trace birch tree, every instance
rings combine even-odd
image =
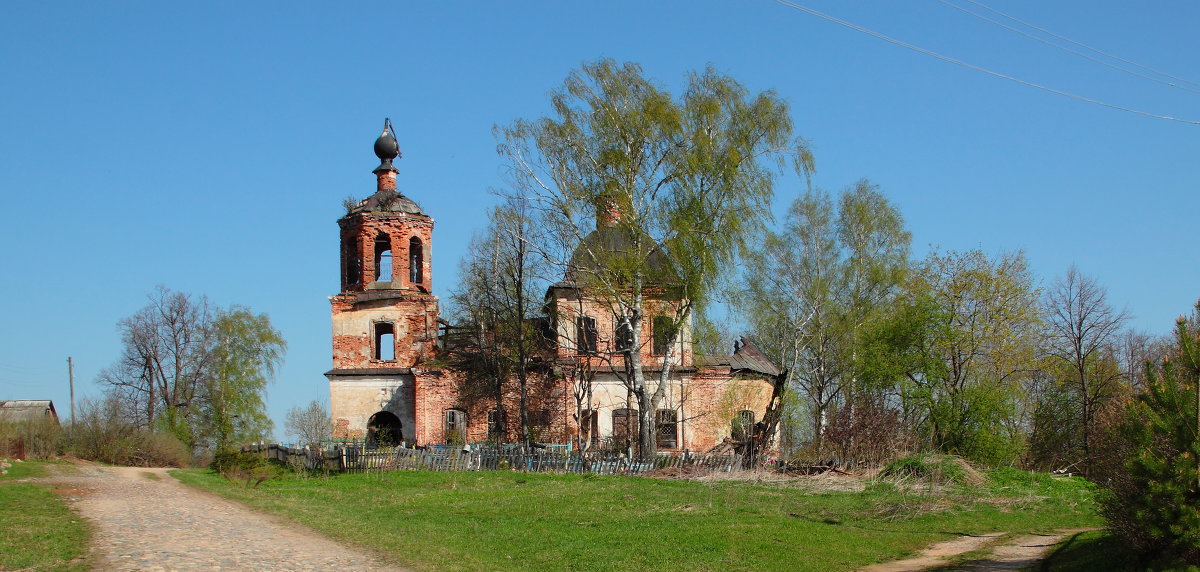
[[[836,399],[848,392],[855,377],[856,337],[864,324],[894,294],[907,269],[910,238],[899,212],[875,186],[864,180],[842,192],[835,203],[833,197],[821,191],[811,191],[797,198],[790,208],[782,231],[767,233],[761,249],[748,259],[746,289],[737,299],[762,347],[789,371],[787,383],[796,387],[806,402],[814,447],[819,453],[828,419]]]
[[[545,225],[574,243],[579,256],[557,262],[589,297],[601,302],[631,339],[622,340],[623,371],[618,372],[640,408],[639,450],[646,456],[656,452],[654,415],[665,395],[672,356],[669,351],[656,379],[648,379],[639,349],[644,345],[642,326],[655,297],[671,299],[672,353],[696,309],[707,304],[718,279],[733,268],[749,237],[762,228],[768,217],[776,173],[788,163],[805,175],[812,169],[812,157],[804,141],[793,136],[788,104],[771,91],[751,95],[743,85],[711,68],[689,74],[683,93],[678,98],[644,77],[640,65],[603,59],[571,72],[562,86],[551,93],[551,115],[537,120],[518,120],[498,130],[499,150],[511,169],[514,187],[529,200]],[[613,240],[584,241],[606,215],[612,227],[604,233]]]

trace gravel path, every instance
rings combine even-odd
[[[859,572],[912,572],[934,569],[944,572],[993,572],[1026,570],[1044,559],[1053,547],[1071,535],[1093,529],[1064,529],[1051,534],[1035,534],[1000,540],[1006,533],[1000,532],[976,536],[964,536],[935,544],[911,558],[877,564],[864,568]],[[953,557],[988,547],[993,548],[990,554],[983,558],[952,565],[948,562]]]
[[[142,570],[146,571],[187,570],[279,570],[283,571],[350,570],[402,570],[384,564],[359,550],[340,545],[310,530],[276,517],[255,512],[233,502],[187,487],[168,475],[166,469],[79,466],[77,472],[47,479],[81,514],[95,525],[91,561],[97,570]]]

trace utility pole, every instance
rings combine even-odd
[[[69,356],[67,360],[69,373],[70,395],[71,423],[73,427],[75,423],[75,404],[73,376],[73,364],[72,357]]]

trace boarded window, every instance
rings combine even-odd
[[[466,442],[467,420],[467,415],[465,411],[454,409],[449,409],[445,411],[444,422],[444,430],[445,442],[449,444],[463,444]]]
[[[663,409],[656,412],[655,420],[656,436],[656,443],[658,448],[676,448],[678,443],[678,425],[677,421],[678,415],[676,411]]]
[[[581,354],[592,354],[596,352],[597,346],[597,333],[596,320],[589,316],[579,316],[576,320],[576,332],[577,352]]]
[[[390,361],[395,360],[395,338],[394,325],[389,322],[378,322],[374,324],[375,336],[375,360]]]
[[[377,236],[375,242],[375,259],[376,275],[375,279],[378,281],[390,282],[392,279],[392,250],[390,237],[386,233],[380,232]]]
[[[638,413],[636,409],[623,408],[614,410],[612,416],[612,436],[613,444],[619,447],[628,447],[631,443],[636,442],[638,435],[639,420]]]
[[[653,353],[656,355],[666,355],[669,350],[678,330],[673,319],[668,316],[655,316],[652,323],[653,335]]]
[[[419,238],[413,236],[409,242],[409,280],[413,285],[423,283],[423,245]]]

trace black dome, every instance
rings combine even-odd
[[[388,131],[384,131],[374,143],[374,152],[380,160],[389,159],[395,159],[399,153],[398,143],[393,134]]]

